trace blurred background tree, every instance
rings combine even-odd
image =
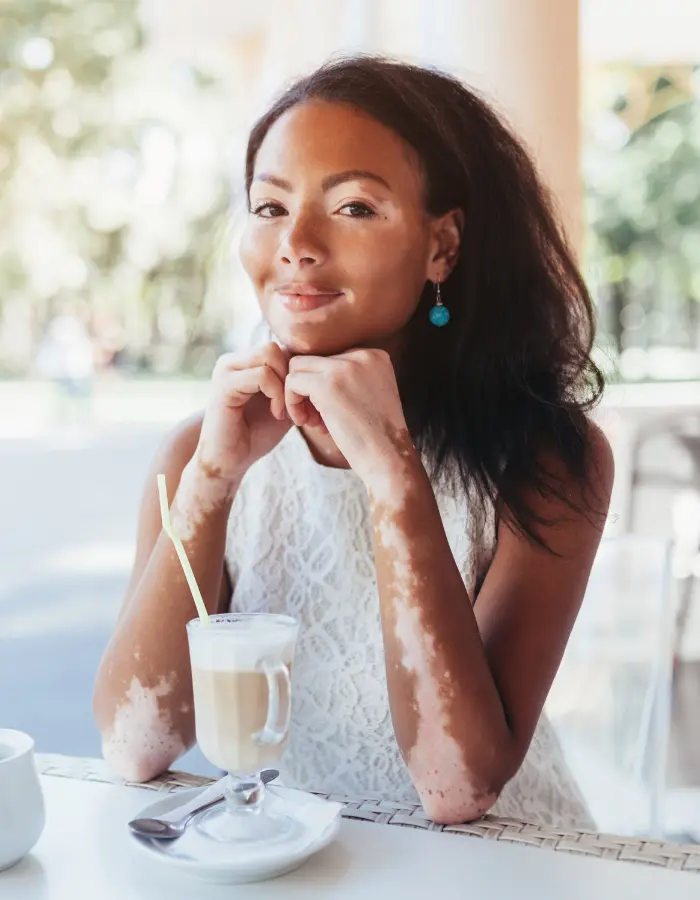
[[[226,91],[215,77],[193,67],[165,65],[145,52],[137,0],[0,0],[0,365],[6,375],[30,372],[37,346],[52,317],[65,311],[84,320],[104,365],[114,360],[134,370],[209,372],[231,321],[219,272],[226,254],[227,216],[231,186]]]
[[[700,377],[700,105],[696,99],[699,71],[691,66],[661,67],[613,66],[599,73],[597,111],[588,116],[591,132],[586,145],[585,174],[588,192],[587,215],[589,230],[589,278],[601,310],[601,334],[623,380]]]

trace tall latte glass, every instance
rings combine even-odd
[[[210,627],[205,627],[198,618],[187,624],[193,683],[197,740],[202,751],[210,762],[228,773],[225,786],[226,803],[209,811],[198,821],[198,827],[212,838],[224,841],[268,842],[288,837],[294,829],[292,819],[270,810],[265,802],[265,788],[260,776],[262,770],[276,765],[281,759],[287,739],[291,710],[291,675],[298,624],[292,617],[261,613],[215,615],[210,618]]]

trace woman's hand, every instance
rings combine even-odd
[[[384,485],[387,476],[395,471],[397,462],[415,453],[407,428],[391,358],[384,350],[356,349],[330,357],[299,356],[291,359],[285,385],[286,408],[293,422],[298,426],[325,427],[353,470],[357,472],[370,490]]]
[[[211,395],[205,412],[198,444],[193,461],[225,491],[233,492],[247,470],[255,461],[269,452],[292,426],[286,411],[284,386],[289,367],[289,356],[276,344],[272,342],[264,346],[238,354],[225,354],[217,361],[212,378]]]

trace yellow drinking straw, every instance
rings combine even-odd
[[[205,627],[210,627],[210,619],[190,564],[181,541],[175,532],[171,523],[165,476],[164,474],[158,474],[157,479],[160,502],[163,529],[172,541],[182,566],[187,581],[194,599],[201,621]]]

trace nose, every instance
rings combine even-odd
[[[291,218],[289,226],[280,239],[279,252],[281,262],[295,266],[321,264],[325,259],[327,252],[320,237],[318,224],[313,216],[307,212]]]

